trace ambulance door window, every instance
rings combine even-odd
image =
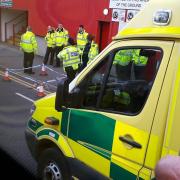
[[[92,70],[82,82],[80,85],[80,89],[84,92],[81,93],[83,99],[82,100],[81,107],[84,108],[84,107],[90,109],[88,108],[92,109],[96,108],[96,107],[98,100],[99,96],[100,96],[103,84],[104,84],[105,76],[109,68],[107,67],[110,65],[109,61],[110,59],[110,55],[108,55]]]
[[[159,67],[161,56],[162,58],[162,51],[157,48],[139,48],[137,49],[133,48],[131,49],[123,49],[115,51],[111,68],[109,75],[107,79],[105,87],[100,104],[100,109],[103,110],[116,112],[124,114],[135,114],[139,113],[142,109],[146,101],[154,81],[157,72]]]

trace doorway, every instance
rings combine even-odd
[[[110,27],[110,22],[100,21],[99,22],[99,50],[102,51],[108,44],[109,37]]]
[[[20,38],[20,37],[26,30],[27,25],[28,21],[28,12],[26,11],[17,10],[4,8],[5,9],[1,9],[1,40],[10,44],[17,45],[19,46]]]

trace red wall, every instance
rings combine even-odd
[[[19,10],[17,9],[22,10],[27,10],[28,8],[27,4],[27,0],[13,0],[13,9],[15,9]]]
[[[109,13],[107,16],[103,15],[103,9],[109,7],[109,0],[29,0],[14,0],[14,9],[19,9],[28,10],[28,24],[32,26],[33,30],[37,35],[44,36],[46,32],[48,24],[56,27],[58,23],[62,23],[69,32],[71,36],[75,37],[79,24],[83,24],[87,32],[95,35],[98,41],[98,21],[106,21],[110,22],[110,26],[109,35],[107,38],[109,43],[111,41],[111,37],[117,34],[118,27],[118,23],[111,22],[111,15],[111,11],[109,8]]]

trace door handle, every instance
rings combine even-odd
[[[121,141],[128,144],[133,147],[139,149],[143,148],[142,147],[142,145],[135,141],[131,139],[127,139],[126,137],[120,136],[119,139]]]

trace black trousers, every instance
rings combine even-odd
[[[49,57],[50,55],[50,63],[48,64],[53,65],[54,57],[54,51],[55,51],[53,47],[47,47],[44,59],[44,64],[46,65],[48,63]]]
[[[56,63],[56,67],[60,67],[60,61],[57,56],[59,53],[64,47],[65,46],[57,46],[55,47],[55,51]]]
[[[32,68],[34,56],[34,52],[29,53],[25,52],[24,53],[24,68],[28,68],[30,69],[25,69],[24,72],[27,73],[31,73],[32,72]]]
[[[87,53],[83,53],[82,58],[82,64],[79,70],[80,71],[81,71],[86,67],[89,60],[88,55]]]
[[[77,72],[77,70],[75,70],[71,67],[73,66],[68,66],[70,67],[65,67],[65,70],[67,74],[67,76],[69,83],[74,79]]]

